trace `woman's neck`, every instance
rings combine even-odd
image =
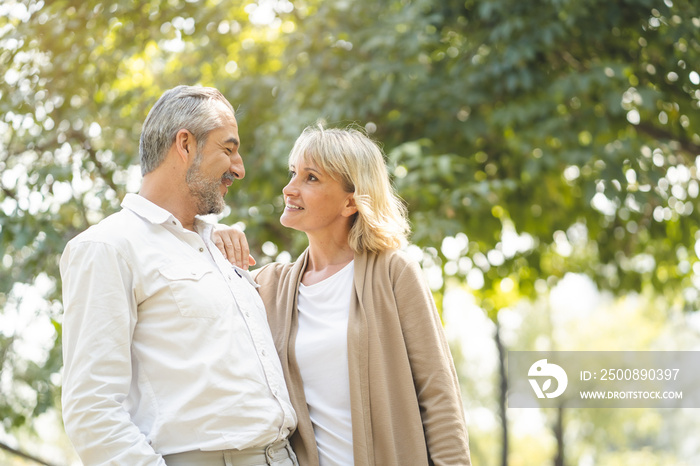
[[[302,280],[303,285],[312,285],[321,281],[331,276],[343,268],[354,259],[354,252],[350,247],[347,241],[347,237],[341,242],[328,240],[324,241],[309,237],[309,254],[307,263]]]

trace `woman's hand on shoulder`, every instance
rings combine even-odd
[[[228,261],[242,269],[248,270],[249,266],[255,265],[256,261],[250,254],[247,238],[243,232],[233,227],[226,227],[214,230],[212,239],[217,247]]]

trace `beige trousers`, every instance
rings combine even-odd
[[[265,448],[254,448],[243,450],[197,451],[191,451],[163,456],[167,466],[299,466],[296,457],[288,441],[284,440],[271,445]]]

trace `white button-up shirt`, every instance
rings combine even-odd
[[[62,399],[65,428],[84,464],[165,465],[161,455],[196,450],[241,449],[264,446],[287,437],[296,425],[296,416],[292,408],[262,302],[248,273],[229,264],[210,239],[213,226],[197,218],[194,232],[185,229],[173,215],[140,196],[129,193],[122,203],[123,209],[69,241],[60,261],[64,302],[63,341],[64,366]]]

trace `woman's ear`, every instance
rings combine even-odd
[[[350,217],[358,212],[358,209],[354,197],[354,193],[350,193],[346,199],[346,202],[342,214],[346,217]]]

